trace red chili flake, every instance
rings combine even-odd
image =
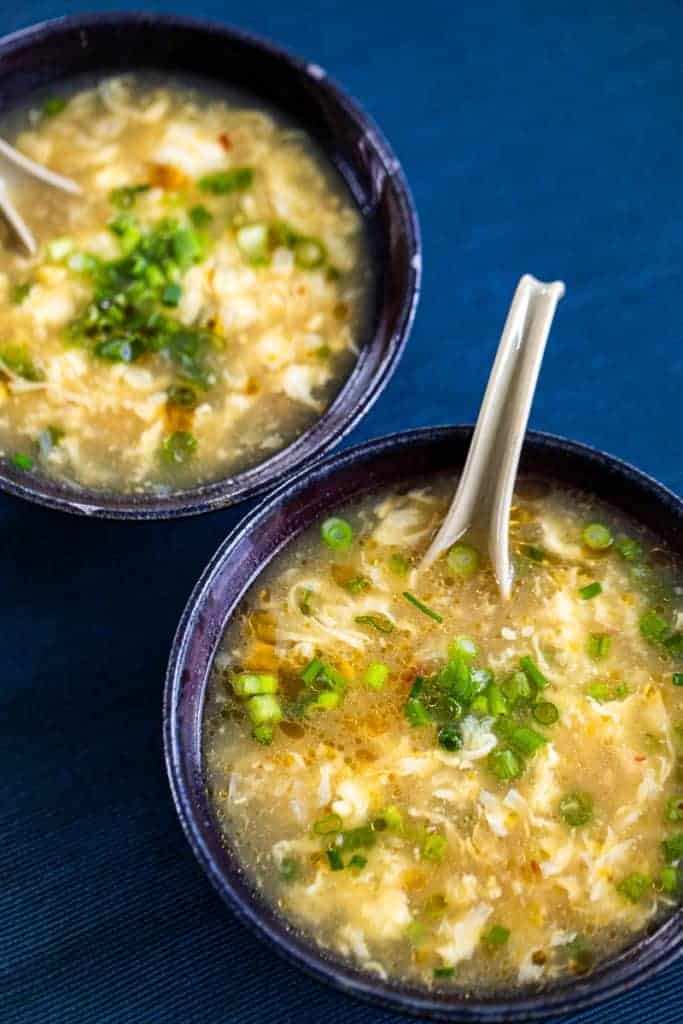
[[[533,871],[538,874],[542,871],[541,870],[540,866],[537,861],[532,859],[531,861],[530,859],[530,866],[532,870]]]
[[[222,133],[219,137],[219,141],[225,150],[228,150],[232,148],[232,142],[228,134]]]

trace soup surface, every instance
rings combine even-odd
[[[631,523],[580,495],[529,480],[519,486],[510,527],[517,573],[511,601],[501,603],[489,564],[467,543],[458,544],[428,572],[415,570],[445,511],[452,488],[440,482],[362,499],[301,536],[269,567],[230,626],[217,659],[205,712],[205,763],[209,793],[224,833],[267,898],[317,942],[381,976],[470,991],[536,987],[568,972],[584,973],[678,903],[683,871],[683,699],[683,615],[675,568],[662,550]]]
[[[34,259],[12,244],[7,226],[0,223],[0,450],[22,469],[36,468],[87,486],[118,491],[165,491],[225,477],[257,464],[292,442],[323,413],[350,372],[368,323],[372,286],[363,222],[344,185],[303,133],[242,97],[228,99],[201,88],[131,76],[45,99],[40,106],[7,116],[0,129],[24,154],[80,184],[82,194],[73,196],[37,183],[14,188],[13,196],[40,244]]]

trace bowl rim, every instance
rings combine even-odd
[[[200,693],[200,708],[190,728],[201,758],[203,697],[218,641],[214,645],[204,675],[198,680],[184,662],[189,641],[206,609],[206,603],[214,581],[223,573],[238,545],[273,517],[289,499],[312,492],[351,466],[415,446],[455,439],[466,440],[474,429],[469,425],[415,428],[386,435],[324,457],[275,490],[229,532],[200,575],[181,616],[170,653],[163,700],[163,736],[166,768],[175,808],[192,851],[220,897],[247,928],[287,960],[317,980],[382,1008],[438,1020],[503,1024],[519,1021],[541,1020],[591,1007],[639,985],[683,954],[683,906],[584,978],[566,978],[537,994],[493,995],[488,998],[450,997],[373,978],[342,959],[320,949],[267,905],[246,880],[235,851],[227,848],[234,864],[224,872],[216,863],[205,838],[207,833],[220,834],[210,811],[201,822],[193,801],[204,788],[203,771],[194,764],[181,736],[181,698],[185,687]],[[683,523],[683,501],[669,489],[629,463],[592,446],[549,433],[529,431],[524,442],[542,455],[543,449],[608,469],[642,490],[660,507],[665,507]],[[257,554],[257,567],[231,592],[225,622],[265,567],[300,530],[286,527],[284,538],[270,552]],[[316,515],[335,506],[335,495],[326,492]]]
[[[385,349],[363,391],[355,395],[351,406],[337,418],[336,411],[353,388],[362,364],[363,352],[370,351],[378,338],[375,324],[357,360],[328,407],[306,430],[273,456],[234,475],[166,495],[131,494],[102,492],[13,467],[9,461],[0,459],[0,491],[67,513],[112,519],[143,520],[179,518],[225,508],[268,491],[336,446],[372,408],[394,374],[411,333],[421,292],[423,249],[417,209],[403,167],[377,123],[338,81],[318,65],[261,36],[213,19],[142,10],[117,10],[59,17],[40,21],[14,31],[0,38],[0,60],[36,41],[79,30],[144,26],[151,24],[161,31],[185,31],[210,35],[240,47],[251,48],[277,61],[283,68],[304,78],[312,89],[322,92],[347,123],[359,128],[392,185],[397,209],[396,220],[406,247],[402,265],[407,281],[396,307],[395,324],[385,343]],[[368,221],[364,211],[357,205],[364,222]],[[316,434],[310,446],[310,434]]]

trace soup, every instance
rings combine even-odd
[[[683,873],[683,613],[675,566],[663,550],[632,523],[583,495],[531,480],[519,485],[510,526],[516,573],[511,600],[501,602],[490,565],[475,546],[459,542],[427,572],[416,568],[444,514],[452,486],[438,481],[401,492],[370,496],[341,510],[294,540],[259,579],[230,625],[217,656],[204,714],[204,756],[208,791],[221,828],[263,895],[312,940],[380,977],[478,993],[543,986],[556,977],[589,971],[600,959],[613,955],[678,903]]]
[[[40,107],[8,116],[0,129],[24,154],[79,183],[83,193],[74,197],[36,183],[17,188],[14,197],[40,244],[35,259],[11,245],[7,227],[0,246],[0,451],[22,469],[36,468],[92,488],[120,491],[167,491],[229,476],[258,464],[291,443],[325,411],[352,369],[368,323],[372,282],[361,217],[342,181],[301,131],[242,97],[223,97],[199,87],[132,75],[45,99]]]

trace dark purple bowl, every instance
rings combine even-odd
[[[285,922],[260,895],[242,869],[236,855],[223,840],[205,789],[202,752],[202,716],[208,678],[225,626],[251,584],[279,551],[311,524],[340,505],[383,486],[396,485],[417,477],[445,472],[455,475],[462,469],[472,431],[466,426],[414,430],[376,440],[319,461],[313,468],[282,486],[227,538],[205,570],[186,607],[175,638],[167,675],[164,709],[164,730],[167,767],[176,808],[194,853],[222,898],[244,923],[293,963],[341,990],[395,1010],[451,1021],[506,1022],[547,1018],[599,1003],[640,983],[683,952],[683,907],[615,958],[598,966],[590,975],[557,982],[540,993],[467,998],[386,982],[368,976],[337,956],[322,951]],[[531,433],[526,437],[520,471],[590,491],[643,524],[663,540],[676,556],[683,558],[683,502],[652,479],[628,465],[594,449],[550,435]]]
[[[21,471],[0,458],[0,488],[18,496],[69,512],[112,518],[147,519],[193,515],[229,505],[262,491],[339,442],[372,406],[395,369],[410,331],[418,299],[421,270],[421,244],[415,207],[399,163],[375,123],[315,64],[307,63],[262,40],[217,24],[159,14],[125,12],[64,18],[27,28],[0,40],[0,112],[36,90],[83,73],[106,74],[131,69],[159,69],[201,76],[241,89],[284,113],[307,131],[344,178],[363,217],[369,235],[376,276],[374,313],[355,368],[330,406],[314,424],[286,448],[261,464],[231,477],[166,496],[110,494],[69,485],[38,473]]]

